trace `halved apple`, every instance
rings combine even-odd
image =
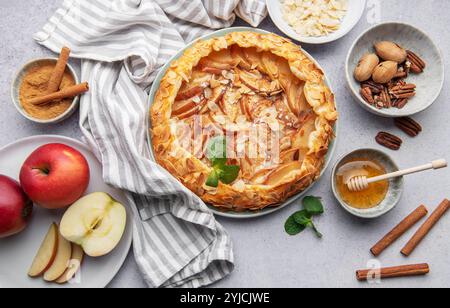
[[[44,280],[49,282],[54,281],[60,277],[64,273],[68,266],[72,253],[72,248],[71,243],[66,240],[61,234],[62,233],[58,232],[58,246],[56,256],[53,262],[49,268],[45,271],[44,276]]]
[[[37,277],[43,274],[52,264],[55,258],[57,252],[58,244],[58,227],[54,222],[50,227],[48,232],[32,264],[28,273],[29,277]]]
[[[106,193],[97,192],[84,197],[71,206],[65,213],[61,222],[61,234],[69,241],[80,245],[88,256],[95,257],[99,257],[110,253],[119,243],[125,230],[126,224],[126,211],[123,205],[119,203]]]
[[[72,253],[68,266],[66,270],[61,277],[58,278],[55,282],[59,284],[63,284],[69,282],[76,275],[80,268],[84,258],[84,252],[81,246],[72,243]]]

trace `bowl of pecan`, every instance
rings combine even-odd
[[[346,62],[346,75],[349,86],[353,94],[362,107],[372,113],[386,117],[401,117],[410,116],[423,111],[432,105],[440,95],[444,84],[444,67],[442,55],[439,49],[428,35],[413,26],[403,23],[391,22],[377,25],[364,33],[358,38],[350,49]]]

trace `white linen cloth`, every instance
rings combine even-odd
[[[72,57],[81,58],[81,80],[90,82],[90,91],[81,98],[80,125],[86,141],[103,164],[105,181],[115,187],[125,190],[134,216],[133,234],[135,258],[145,280],[149,287],[199,287],[208,285],[225,277],[233,270],[233,258],[232,243],[228,234],[216,220],[205,204],[163,169],[149,159],[149,151],[146,139],[146,124],[148,89],[160,67],[188,42],[211,30],[232,26],[236,14],[256,27],[266,16],[265,0],[65,0],[43,29],[34,36],[35,40],[55,52],[59,52],[64,45],[72,49]]]

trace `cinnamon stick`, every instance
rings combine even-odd
[[[409,256],[417,247],[428,234],[431,230],[436,224],[450,208],[450,200],[445,199],[432,214],[419,229],[413,237],[408,243],[402,250],[401,253],[406,256]]]
[[[54,93],[48,94],[44,96],[31,99],[28,101],[30,104],[37,105],[43,105],[48,103],[52,101],[59,100],[67,98],[75,97],[88,91],[89,90],[89,86],[87,82],[85,82],[77,85],[65,88],[60,91]]]
[[[69,58],[71,50],[69,48],[65,47],[61,50],[61,52],[59,58],[50,78],[48,82],[47,89],[47,94],[50,94],[58,91],[60,87],[63,77]]]
[[[403,220],[382,239],[374,246],[371,249],[372,254],[377,257],[386,249],[391,245],[419,221],[428,214],[428,211],[424,205],[422,205],[419,207]]]
[[[429,264],[415,264],[413,265],[407,265],[394,267],[384,268],[380,269],[376,274],[380,274],[381,279],[402,277],[419,276],[428,274],[430,271]],[[371,269],[369,270],[360,270],[356,272],[356,276],[358,281],[366,281],[370,279],[376,277],[372,277],[372,276],[376,270]]]

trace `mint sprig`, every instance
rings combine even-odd
[[[299,234],[308,228],[311,228],[320,239],[324,236],[318,231],[313,221],[313,217],[320,215],[324,213],[324,208],[320,199],[321,198],[309,196],[304,198],[302,202],[304,209],[295,213],[289,217],[285,224],[285,230],[288,234],[293,236]]]
[[[223,136],[219,136],[211,139],[208,144],[206,156],[210,161],[213,169],[206,182],[206,185],[212,187],[218,187],[220,181],[225,184],[231,184],[236,180],[239,175],[240,167],[236,165],[227,165],[227,149],[226,138]]]

